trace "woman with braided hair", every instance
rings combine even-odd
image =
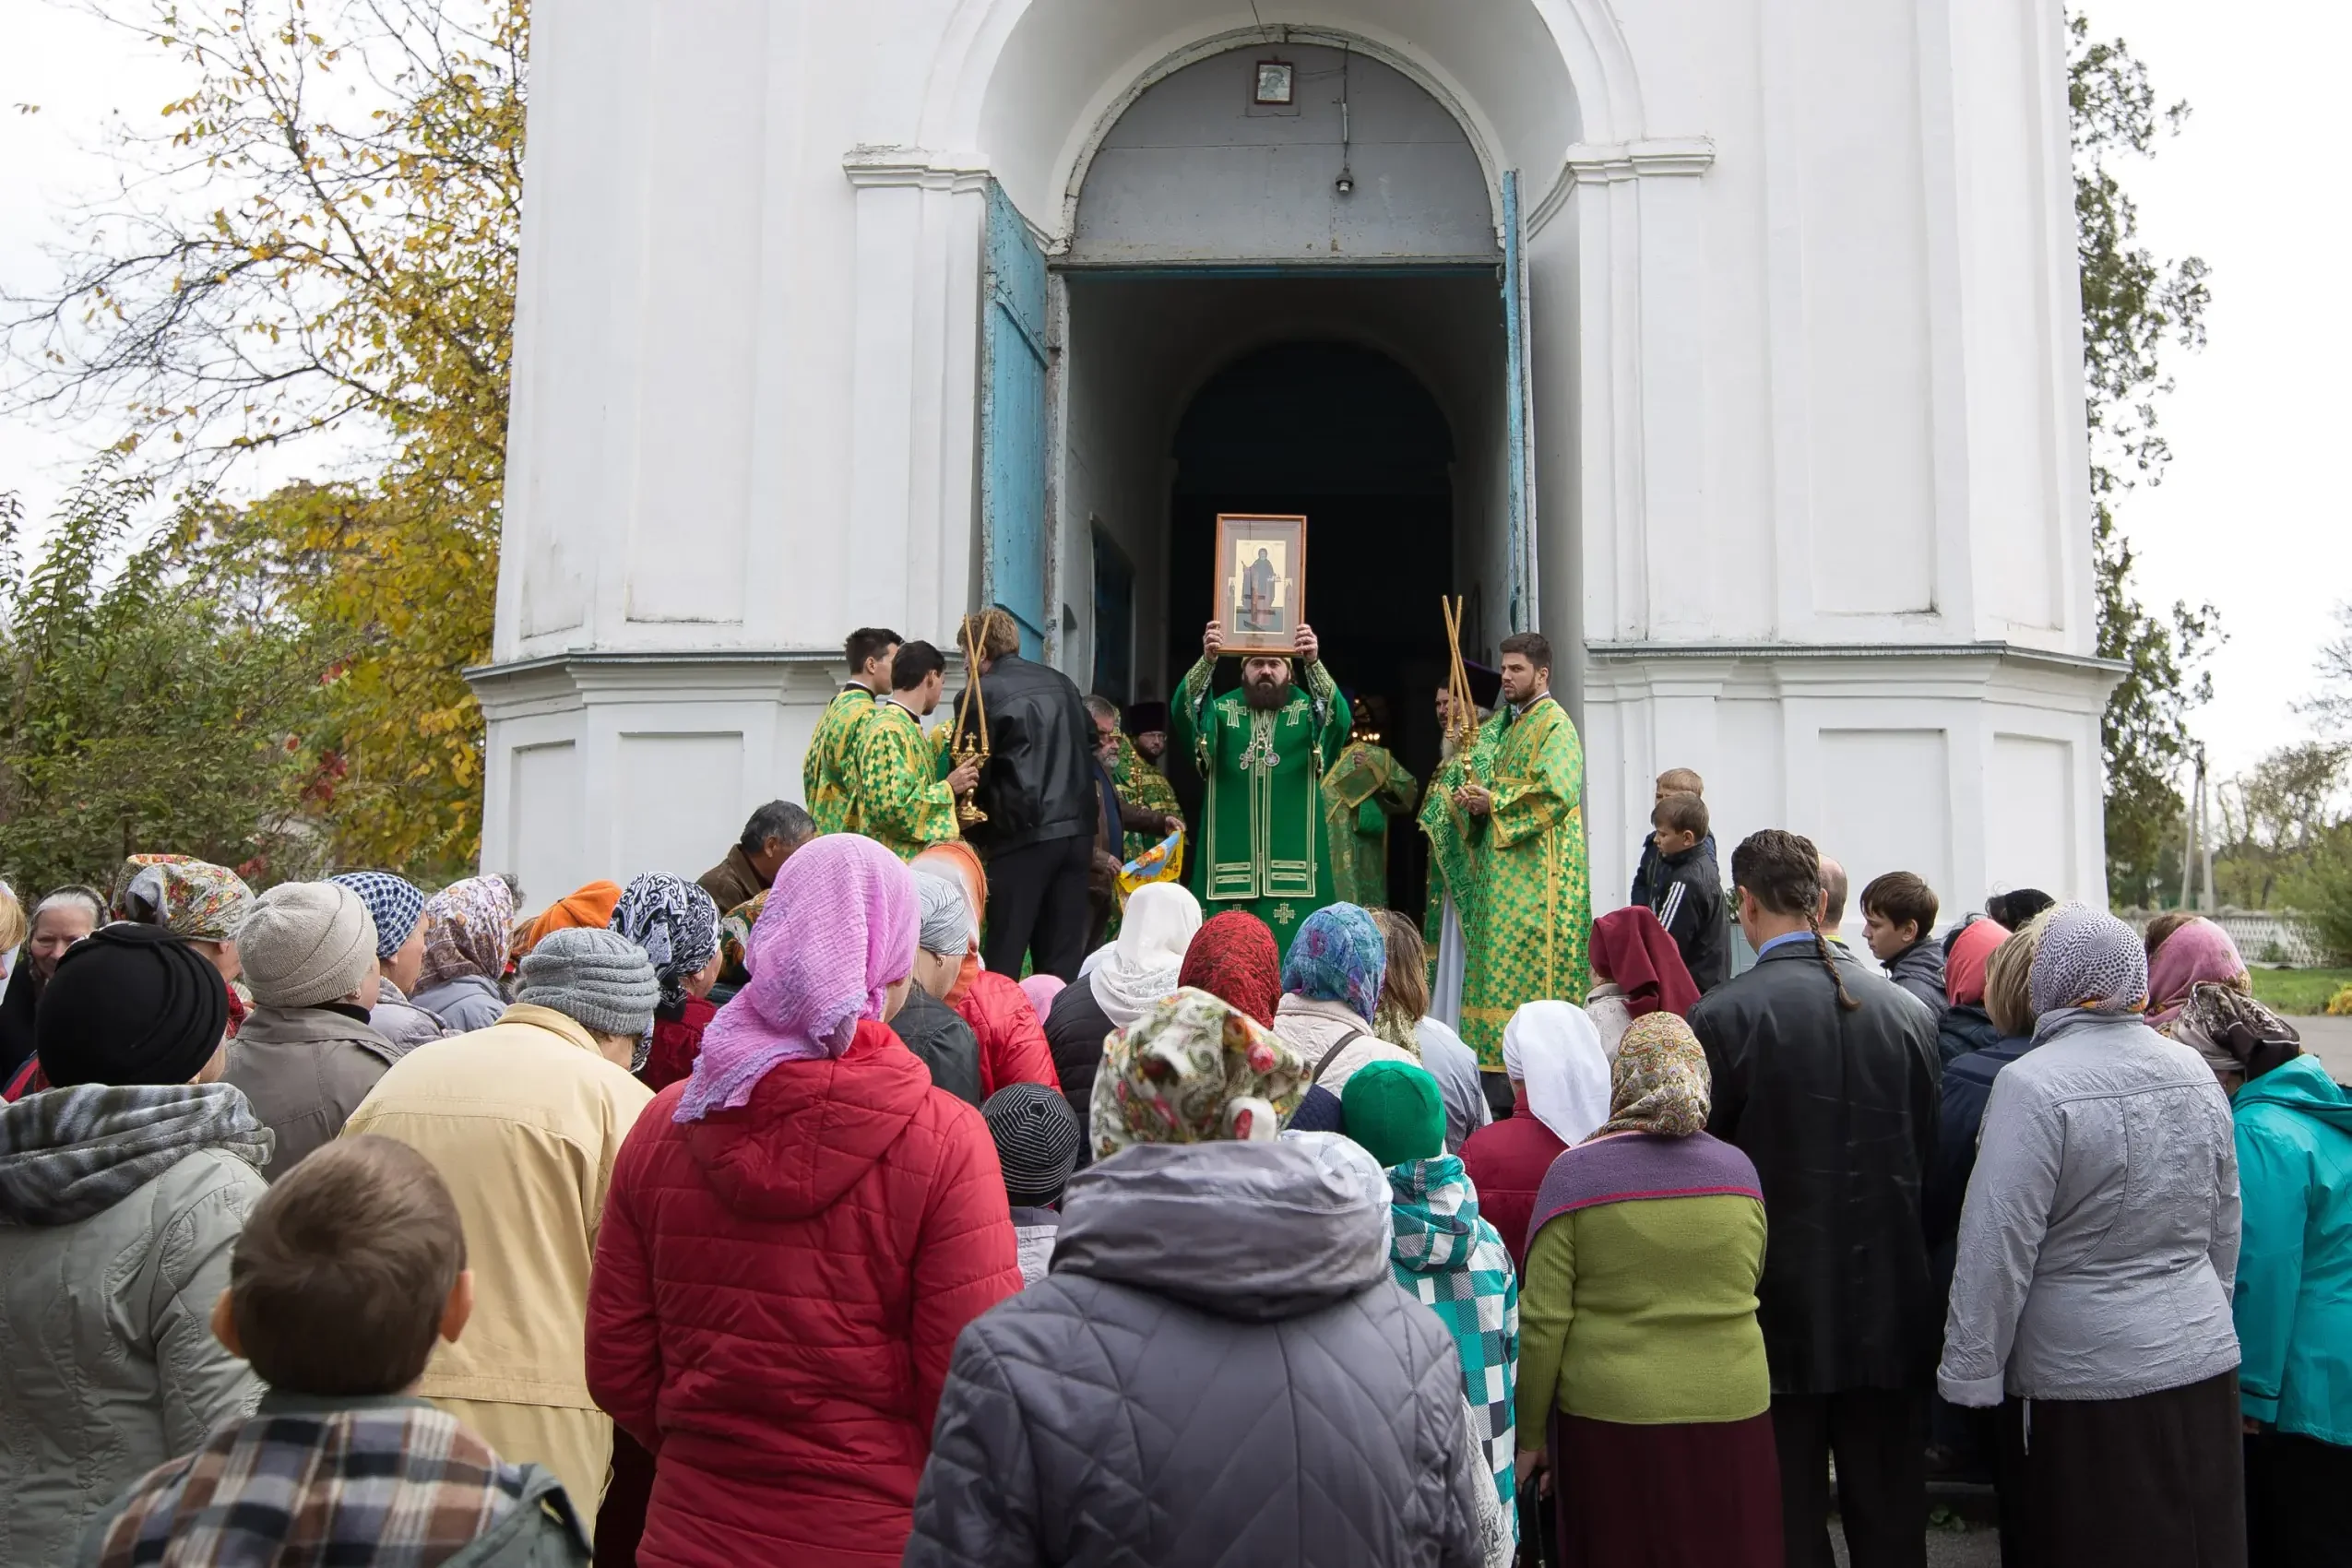
[[[1754,833],[1730,857],[1741,929],[1758,956],[1753,968],[1705,994],[1687,1015],[1712,1072],[1708,1134],[1742,1150],[1756,1168],[1772,1233],[1758,1292],[1779,1460],[1785,1556],[1789,1563],[1829,1562],[1830,1454],[1835,1452],[1839,1509],[1856,1568],[1920,1562],[1926,1416],[1942,1325],[1921,1222],[1922,1181],[1936,1146],[1938,1092],[1936,1027],[1931,1014],[1822,934],[1820,853],[1810,840],[1784,830]]]

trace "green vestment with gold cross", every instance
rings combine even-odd
[[[955,800],[947,786],[945,758],[924,733],[916,716],[897,703],[886,699],[877,703],[874,714],[861,726],[857,741],[856,795],[860,831],[884,844],[903,860],[910,860],[931,844],[955,840],[961,837]]]
[[[1321,662],[1309,663],[1283,706],[1274,710],[1253,710],[1241,690],[1212,695],[1213,660],[1204,658],[1182,679],[1171,715],[1171,745],[1190,748],[1206,785],[1198,845],[1191,848],[1190,885],[1208,915],[1237,909],[1254,913],[1270,927],[1284,953],[1301,921],[1336,897],[1325,837],[1322,779],[1353,726],[1348,706]]]
[[[1389,821],[1411,814],[1419,793],[1416,782],[1385,748],[1367,740],[1350,741],[1324,775],[1322,788],[1325,814],[1326,841],[1332,860],[1335,895],[1338,900],[1375,909],[1387,904]]]
[[[1492,796],[1489,815],[1465,818],[1474,862],[1475,895],[1462,918],[1467,956],[1459,1033],[1477,1053],[1483,1071],[1503,1071],[1503,1028],[1517,1007],[1533,1000],[1554,999],[1582,1004],[1589,989],[1590,905],[1587,849],[1582,810],[1583,761],[1580,739],[1565,710],[1547,694],[1518,716],[1506,706],[1488,723],[1470,762]]]
[[[1130,736],[1121,731],[1116,738],[1116,754],[1111,768],[1114,786],[1123,802],[1181,818],[1183,810],[1174,789],[1157,766],[1143,755]],[[1131,862],[1161,840],[1161,835],[1131,831],[1124,834],[1123,858]]]
[[[851,682],[827,705],[805,752],[803,765],[804,802],[817,833],[861,832],[856,787],[857,741],[866,722],[873,718],[877,698],[865,686]]]

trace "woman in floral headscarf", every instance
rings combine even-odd
[[[749,982],[709,1024],[688,1079],[662,1089],[636,1123],[617,1161],[599,1237],[588,1305],[587,1381],[600,1406],[657,1461],[639,1557],[656,1562],[815,1562],[873,1568],[899,1563],[951,1351],[968,1324],[1023,1286],[1005,1190],[987,1123],[943,1088],[885,1022],[912,987],[919,932],[916,875],[873,839],[839,833],[816,837],[785,861],[752,937]]]
[[[1659,1010],[1633,1020],[1610,1067],[1609,1120],[1550,1166],[1536,1202],[1521,1286],[1517,1434],[1523,1479],[1549,1454],[1563,1556],[1572,1562],[1638,1562],[1668,1568],[1780,1568],[1783,1553],[1779,1482],[1764,1344],[1755,1314],[1767,1230],[1759,1179],[1746,1154],[1705,1134],[1711,1082],[1704,1051],[1681,1016]]]
[[[2002,1527],[2027,1562],[2120,1562],[2237,1565],[2246,1561],[2237,1338],[2230,1302],[2239,1248],[2240,1202],[2231,1111],[2212,1070],[2195,1051],[2146,1026],[2149,967],[2141,939],[2120,920],[2079,903],[2051,912],[2029,969],[2036,1048],[2003,1067],[1994,1081],[1962,1213],[1938,1387],[1955,1405],[2000,1408]]]
[[[653,1024],[640,1051],[636,1071],[647,1087],[658,1090],[688,1075],[716,1007],[707,1000],[720,970],[719,918],[713,899],[700,885],[672,875],[655,873],[635,878],[616,903],[610,928],[647,953],[661,990]]]
[[[504,986],[515,910],[513,891],[501,876],[481,876],[456,882],[428,900],[425,907],[426,949],[420,987],[410,1000],[461,1033],[489,1028],[504,1012],[508,1001]]]
[[[1341,902],[1317,910],[1300,926],[1283,964],[1284,992],[1276,1013],[1276,1029],[1313,1067],[1310,1089],[1289,1124],[1302,1131],[1345,1132],[1344,1090],[1352,1075],[1375,1060],[1420,1064],[1418,1054],[1380,1038],[1373,1028],[1386,978],[1387,941],[1369,910]]]
[[[249,1009],[249,1000],[236,985],[242,968],[235,941],[237,929],[255,900],[250,887],[232,870],[177,854],[141,854],[126,860],[116,878],[112,913],[116,920],[160,927],[188,941],[220,974],[229,994],[230,1019],[227,1034],[234,1038]]]

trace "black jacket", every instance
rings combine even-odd
[[[1639,854],[1628,902],[1647,907],[1655,906],[1656,896],[1664,891],[1667,875],[1663,868],[1663,859],[1656,849],[1654,832],[1645,837]],[[1710,833],[1702,838],[1699,848],[1712,863],[1720,865],[1716,837]]]
[[[1059,671],[1016,656],[998,659],[980,682],[988,723],[991,760],[981,770],[975,799],[989,819],[968,829],[968,837],[987,852],[995,853],[1071,837],[1095,836],[1100,809],[1093,777],[1096,729],[1076,686]]]
[[[1947,1061],[1941,1077],[1939,1146],[1926,1183],[1925,1215],[1930,1244],[1941,1248],[1955,1237],[1977,1154],[1981,1125],[1995,1077],[2001,1070],[2033,1048],[2032,1039],[2001,1038],[1996,1030],[1991,1043]]]
[[[1957,1057],[1991,1048],[2002,1040],[2002,1034],[1981,1004],[1969,1004],[1952,1006],[1942,1015],[1938,1028],[1938,1051],[1941,1063],[1947,1069]]]
[[[1657,856],[1653,846],[1645,849],[1645,863],[1653,866],[1651,909],[1674,941],[1693,980],[1703,994],[1727,980],[1730,966],[1729,923],[1710,838],[1678,855]]]
[[[1093,995],[1089,977],[1081,977],[1056,995],[1043,1025],[1061,1087],[1083,1133],[1076,1169],[1085,1169],[1091,1161],[1090,1111],[1094,1083],[1102,1060],[1105,1041],[1115,1028]]]
[[[911,989],[907,1003],[888,1024],[906,1047],[929,1068],[933,1085],[978,1108],[982,1102],[978,1041],[968,1023],[917,984]]]
[[[1833,961],[1859,1010],[1842,1011],[1811,938],[1764,952],[1752,968],[1705,995],[1688,1015],[1713,1072],[1713,1105],[1707,1131],[1746,1152],[1759,1172],[1771,1237],[1757,1298],[1774,1394],[1824,1394],[1854,1389],[1925,1389],[1932,1384],[1942,1317],[1931,1281],[1922,1213],[1923,1183],[1938,1146],[1938,1067],[1934,1020],[1893,984],[1833,945]]]

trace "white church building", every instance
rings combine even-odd
[[[712,864],[758,802],[799,796],[802,746],[838,680],[842,635],[868,624],[950,645],[958,615],[986,602],[1013,611],[1036,653],[1120,701],[1164,695],[1199,647],[1218,511],[1295,511],[1310,517],[1306,612],[1343,686],[1384,700],[1400,754],[1434,751],[1429,695],[1445,678],[1441,594],[1464,595],[1473,659],[1516,628],[1544,631],[1585,745],[1596,909],[1621,903],[1659,769],[1697,768],[1724,848],[1765,825],[1812,834],[1861,881],[1891,868],[1920,872],[1955,912],[2013,885],[2103,899],[2099,714],[2114,669],[2097,660],[2062,15],[2053,0],[568,0],[538,12],[503,559],[493,661],[469,674],[489,718],[483,865],[518,874],[534,907],[590,878]]]

